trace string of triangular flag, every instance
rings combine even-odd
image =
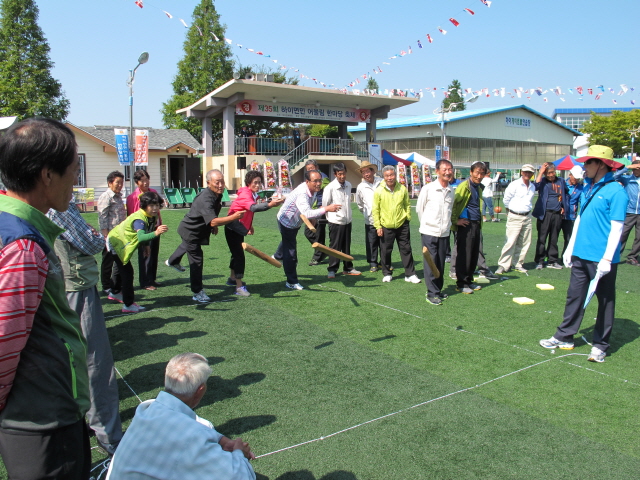
[[[268,59],[275,64],[279,66],[278,70],[286,70],[294,73],[301,79],[307,79],[315,82],[316,85],[320,85],[324,87],[334,87],[334,84],[327,84],[315,77],[309,76],[301,72],[297,67],[289,67],[280,62],[276,59],[271,58],[271,55],[264,52],[262,50],[246,47],[242,44],[234,42],[233,40],[226,37],[220,38],[211,31],[212,40],[216,42],[225,42],[230,45],[234,45],[249,52]],[[169,19],[173,19],[175,17],[169,12],[144,0],[133,0],[133,3],[140,8],[150,7],[158,10],[164,13]],[[196,24],[190,25],[182,18],[177,18],[186,29],[194,28],[198,31],[199,35],[205,37],[202,31]]]
[[[404,57],[413,53],[413,49],[411,45],[409,45],[407,50],[402,49],[400,52],[388,57],[388,60],[393,60]],[[357,77],[346,85],[348,87],[353,87],[360,83],[360,78],[366,80],[372,76],[370,72],[368,72]],[[452,16],[447,19],[454,27],[459,27],[461,22]],[[465,8],[458,12],[459,13],[464,14],[465,13],[475,17],[475,11],[470,8]],[[434,41],[431,33],[425,33],[426,40],[430,45]],[[449,33],[441,26],[444,22],[437,26],[437,30],[443,35]],[[378,65],[372,69],[373,73],[378,74],[383,72],[379,65]],[[478,0],[487,7],[491,6],[492,2],[488,0]],[[423,49],[423,44],[418,38],[417,45],[419,49]],[[390,62],[385,61],[381,64],[387,65],[391,65]]]

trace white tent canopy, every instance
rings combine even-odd
[[[428,158],[416,152],[409,153],[395,154],[396,156],[416,163],[419,165],[425,164],[431,167],[435,167],[436,163],[435,161]]]

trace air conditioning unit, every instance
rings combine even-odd
[[[265,74],[258,73],[256,76],[256,81],[263,82],[265,81]]]
[[[272,74],[268,74],[266,80],[268,82],[274,82],[274,75]]]

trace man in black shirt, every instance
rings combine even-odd
[[[186,252],[189,260],[191,289],[194,294],[193,300],[203,303],[209,302],[210,300],[203,288],[202,280],[203,268],[203,254],[201,246],[209,244],[210,234],[217,235],[219,226],[228,224],[243,217],[244,211],[237,212],[229,216],[218,218],[221,207],[221,200],[225,187],[224,175],[218,170],[211,170],[206,174],[207,187],[198,194],[194,200],[189,211],[182,220],[178,228],[178,233],[182,239],[182,243],[164,264],[181,272],[186,271],[179,263]]]
[[[561,269],[558,248],[558,238],[564,216],[569,213],[567,189],[564,179],[557,176],[555,166],[551,163],[544,163],[541,168],[534,184],[539,195],[532,214],[537,220],[538,237],[535,255],[536,269],[543,269],[544,261],[548,255],[548,268]]]

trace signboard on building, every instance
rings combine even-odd
[[[130,163],[129,148],[128,133],[127,129],[120,129],[116,128],[114,130],[116,145],[117,154],[120,165],[129,165]]]
[[[505,127],[531,128],[531,124],[532,120],[530,119],[520,117],[510,116],[505,116]]]
[[[280,103],[273,103],[268,101],[250,100],[244,100],[236,105],[236,115],[266,116],[271,117],[282,117],[311,120],[322,120],[334,122],[354,122],[370,123],[370,110],[340,107],[322,106],[300,104]]]
[[[137,130],[136,128],[135,133],[135,167],[148,166],[148,130]]]

